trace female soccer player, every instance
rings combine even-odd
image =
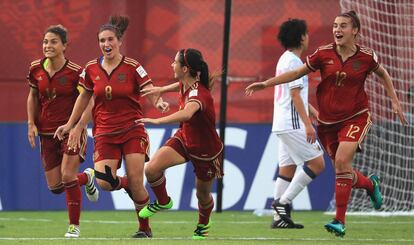
[[[391,100],[393,110],[403,124],[407,124],[388,72],[378,63],[376,54],[369,48],[359,46],[356,42],[357,36],[361,28],[359,18],[353,10],[337,16],[333,24],[334,43],[318,48],[314,54],[308,56],[304,65],[294,70],[262,82],[253,83],[246,88],[246,94],[250,95],[254,92],[268,87],[296,80],[312,71],[320,70],[323,79],[317,88],[317,98],[319,109],[319,117],[318,136],[334,163],[336,174],[335,196],[336,202],[336,217],[332,222],[325,225],[326,230],[340,236],[345,235],[345,214],[352,187],[366,189],[375,209],[380,209],[382,204],[382,198],[379,188],[379,180],[376,175],[372,175],[368,178],[352,168],[352,163],[355,153],[361,149],[361,144],[371,125],[370,114],[368,108],[368,98],[364,88],[366,78],[372,71],[380,78]]]
[[[279,169],[279,173],[274,186],[274,201],[272,205],[276,212],[270,228],[303,228],[303,225],[294,223],[290,217],[291,208],[291,204],[294,198],[315,178],[324,170],[324,165],[323,152],[316,138],[316,133],[314,128],[308,115],[308,107],[312,108],[308,102],[308,78],[306,75],[301,78],[289,83],[275,86],[274,107],[272,131],[276,134],[279,140],[278,159]],[[278,35],[278,39],[286,50],[279,59],[276,69],[276,75],[298,68],[303,64],[300,57],[307,49],[309,40],[306,21],[297,19],[290,19],[281,25]],[[300,170],[296,171],[297,165],[306,163]]]
[[[124,16],[111,16],[108,24],[102,25],[98,33],[98,40],[103,56],[88,62],[82,74],[80,84],[85,88],[85,92],[78,97],[75,106],[68,122],[57,130],[56,135],[60,137],[74,126],[85,109],[93,94],[95,102],[93,110],[94,127],[93,132],[95,144],[94,149],[94,156],[95,174],[99,185],[103,190],[111,191],[123,188],[127,190],[134,202],[137,213],[149,202],[149,197],[143,183],[144,171],[144,162],[148,159],[149,141],[143,123],[138,123],[134,121],[143,117],[140,90],[145,87],[152,87],[152,82],[145,70],[136,60],[122,55],[120,51],[122,37],[129,23],[129,19]],[[145,238],[152,237],[148,219],[139,218],[139,230],[132,236],[138,238]],[[168,103],[163,102],[161,98],[154,96],[150,96],[151,103],[160,110],[164,111],[168,109]],[[79,128],[84,125],[76,125],[72,134],[72,146],[76,149],[79,144]],[[125,161],[127,177],[117,177],[116,172],[120,165],[123,157]]]
[[[81,209],[81,197],[80,186],[85,185],[87,197],[92,201],[97,201],[99,193],[94,184],[93,178],[94,174],[93,169],[88,168],[82,173],[78,173],[80,164],[84,160],[86,145],[86,131],[82,128],[81,133],[82,137],[79,149],[75,150],[68,148],[68,137],[62,137],[61,141],[53,138],[53,134],[59,125],[67,121],[77,98],[79,94],[77,87],[80,74],[82,70],[80,66],[66,59],[64,53],[67,47],[67,30],[61,25],[55,25],[48,28],[45,32],[43,40],[43,50],[44,58],[32,62],[30,68],[28,79],[30,90],[27,103],[28,121],[28,138],[31,148],[35,148],[35,137],[40,134],[41,157],[48,187],[52,193],[59,194],[65,191],[70,226],[64,237],[80,237],[79,221]]]
[[[200,51],[193,49],[182,49],[176,55],[172,65],[174,76],[179,82],[165,87],[146,90],[148,94],[156,94],[175,91],[179,93],[179,111],[168,116],[156,119],[144,118],[137,121],[141,123],[163,124],[180,122],[180,129],[156,153],[145,169],[147,179],[158,200],[148,205],[139,212],[139,216],[145,218],[150,217],[158,211],[172,208],[173,202],[167,193],[164,172],[167,168],[192,161],[195,174],[196,195],[198,199],[199,215],[199,220],[193,235],[192,239],[205,239],[211,226],[210,215],[214,205],[214,201],[211,195],[211,188],[215,177],[221,178],[223,174],[222,167],[222,153],[223,145],[215,129],[215,114],[213,100],[210,91],[212,79],[209,74],[208,65],[204,60]]]

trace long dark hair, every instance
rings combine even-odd
[[[117,15],[113,15],[115,16],[110,16],[108,23],[105,24],[101,26],[98,32],[98,37],[100,33],[106,30],[110,30],[114,32],[116,36],[119,40],[121,39],[129,24],[129,18],[125,16]]]
[[[179,52],[179,61],[181,65],[189,68],[189,74],[193,77],[199,80],[202,85],[211,91],[215,78],[219,75],[211,75],[209,72],[209,68],[203,57],[201,52],[199,50],[191,48],[186,49],[181,49]]]

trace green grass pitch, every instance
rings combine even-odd
[[[294,212],[293,217],[296,222],[304,224],[306,228],[295,230],[269,229],[271,217],[258,217],[249,212],[234,212],[228,211],[221,213],[212,213],[213,226],[206,241],[192,241],[191,236],[197,221],[197,211],[170,211],[157,214],[151,219],[151,223],[154,239],[139,240],[139,244],[239,244],[367,244],[414,244],[414,217],[406,216],[381,217],[365,216],[347,216],[347,235],[343,238],[338,238],[323,229],[323,225],[329,221],[332,217],[321,212]],[[121,244],[137,244],[137,239],[129,238],[137,229],[136,217],[134,211],[93,211],[83,212],[81,218],[81,239],[65,239],[63,236],[67,228],[67,215],[65,211],[51,212],[2,212],[0,214],[0,244]]]

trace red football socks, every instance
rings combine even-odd
[[[367,193],[372,193],[374,188],[374,187],[370,179],[362,174],[358,171],[357,170],[353,170],[354,174],[354,183],[353,188],[360,189],[360,188],[365,189],[369,192]]]
[[[164,205],[168,204],[169,200],[169,197],[166,190],[166,180],[165,175],[162,175],[160,178],[155,181],[149,183],[157,199],[159,204]]]
[[[209,221],[211,212],[212,212],[214,205],[214,200],[211,196],[211,200],[208,204],[204,205],[201,205],[200,202],[198,203],[199,213],[199,219],[198,223],[201,224],[207,225]]]
[[[68,183],[64,183],[66,194],[66,203],[68,211],[69,218],[69,222],[70,224],[79,225],[80,214],[81,210],[81,194],[80,187],[77,179],[73,181]]]
[[[335,196],[336,202],[336,219],[340,221],[343,224],[345,224],[345,215],[352,187],[352,173],[348,172],[343,172],[345,173],[337,173],[336,176]]]

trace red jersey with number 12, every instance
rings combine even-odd
[[[109,75],[103,68],[100,63],[100,59],[90,61],[86,66],[84,72],[81,76],[80,85],[89,91],[93,91],[95,98],[95,105],[93,110],[94,126],[93,133],[95,137],[102,135],[115,134],[125,132],[134,127],[137,126],[134,121],[143,117],[142,108],[140,102],[140,89],[152,82],[148,75],[142,66],[135,60],[127,57],[123,57],[119,65]],[[143,135],[146,135],[145,130],[142,123],[141,127]]]
[[[313,71],[320,70],[321,74],[322,80],[318,85],[316,95],[319,108],[319,120],[323,123],[331,124],[343,121],[368,110],[368,97],[364,89],[365,82],[368,75],[379,67],[376,54],[371,49],[363,47],[357,45],[357,52],[344,62],[336,50],[336,44],[330,44],[318,48],[313,54],[307,57],[306,62],[307,67]]]
[[[197,82],[185,91],[181,82],[180,85],[179,107],[181,111],[188,102],[195,102],[200,105],[200,109],[188,120],[180,124],[180,127],[175,136],[181,140],[190,155],[195,158],[202,160],[210,160],[216,158],[221,152],[223,148],[223,145],[216,131],[215,120],[215,112],[213,99],[209,90]]]

